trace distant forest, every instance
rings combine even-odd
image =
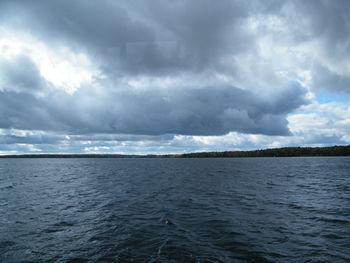
[[[350,145],[346,146],[318,147],[291,147],[268,149],[248,151],[236,151],[214,152],[204,152],[194,153],[178,154],[156,155],[131,155],[109,154],[34,154],[12,155],[0,155],[0,158],[206,158],[229,157],[287,157],[318,156],[350,156]]]
[[[291,147],[268,149],[248,151],[236,151],[214,152],[208,152],[196,153],[182,154],[178,157],[188,158],[195,157],[285,157],[318,156],[350,156],[350,145],[346,146],[342,146],[322,147]]]

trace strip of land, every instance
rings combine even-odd
[[[110,154],[32,154],[10,155],[0,155],[0,158],[218,158],[233,157],[231,158],[246,157],[282,157],[325,156],[350,156],[350,145],[346,146],[318,147],[291,147],[268,149],[245,151],[236,151],[214,152],[203,152],[179,154],[151,155],[132,155]]]

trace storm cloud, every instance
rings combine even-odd
[[[0,2],[0,130],[38,131],[54,135],[52,145],[64,141],[65,136],[88,136],[92,140],[106,136],[119,136],[117,140],[142,140],[147,140],[148,136],[219,136],[231,133],[277,136],[292,136],[287,116],[311,103],[314,94],[321,90],[350,93],[350,5],[349,1],[298,1],[225,1],[198,0],[169,2],[160,0],[142,1],[84,1],[80,0],[68,1],[5,1]],[[25,143],[25,137],[17,136],[6,133],[0,143]],[[27,139],[39,144],[44,135],[36,136]]]
[[[38,95],[26,90],[18,92],[5,90],[0,93],[0,104],[1,109],[0,122],[1,128],[10,128],[28,130],[42,130],[64,132],[71,134],[102,133],[117,133],[147,135],[178,134],[191,135],[222,135],[232,131],[248,133],[275,135],[288,135],[287,123],[285,119],[286,114],[301,105],[306,104],[305,91],[296,83],[283,93],[273,99],[266,100],[251,92],[216,82],[216,86],[189,87],[184,84],[175,88],[148,88],[139,90],[132,87],[125,87],[126,83],[119,89],[100,86],[96,89],[90,86],[82,87],[73,94],[69,94],[63,91],[48,88],[45,93]],[[40,78],[33,74],[33,80],[28,83],[42,83],[36,79]],[[15,88],[18,80],[12,81]]]

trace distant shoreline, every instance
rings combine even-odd
[[[146,155],[133,155],[111,154],[30,154],[8,155],[0,155],[0,158],[229,158],[252,157],[297,157],[340,156],[350,156],[350,145],[346,146],[317,147],[290,147],[245,151],[235,151],[213,152],[200,152],[196,153],[174,154],[164,154],[156,155],[152,154]]]

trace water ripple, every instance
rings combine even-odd
[[[6,167],[6,173],[0,174],[0,262],[242,262],[350,262],[350,158],[242,158],[238,159],[0,159],[0,168]]]

